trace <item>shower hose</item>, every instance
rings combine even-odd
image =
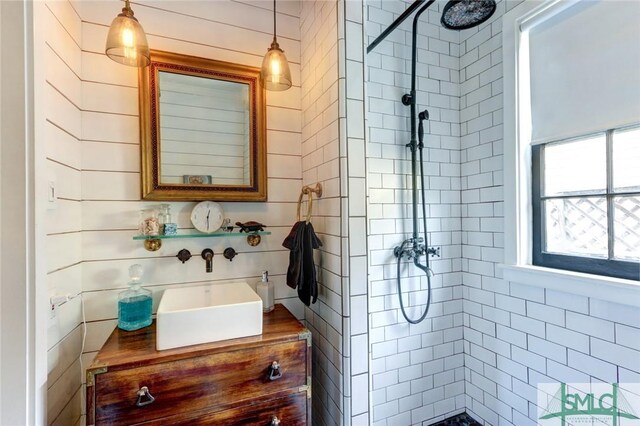
[[[401,311],[406,321],[412,324],[417,324],[423,321],[426,317],[430,308],[431,298],[431,279],[432,271],[429,266],[428,242],[427,237],[426,205],[425,196],[423,152],[422,140],[419,146],[420,162],[421,196],[422,212],[424,239],[425,266],[419,263],[419,250],[413,250],[413,261],[415,266],[425,272],[427,278],[428,292],[426,306],[421,316],[417,319],[411,319],[406,312],[402,295],[401,277],[400,273],[401,267],[401,261],[406,248],[409,244],[413,244],[414,248],[419,244],[416,238],[412,240],[404,240],[398,251],[397,260],[397,288]],[[414,197],[413,203],[418,203]],[[414,234],[417,236],[417,229]]]

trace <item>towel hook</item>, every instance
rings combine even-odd
[[[318,197],[322,197],[322,187],[320,183],[315,183],[317,184],[313,187],[307,185],[302,188],[298,201],[297,210],[297,221],[299,222],[301,219],[300,213],[303,196],[306,194],[307,196],[307,211],[305,221],[308,224],[310,221],[312,211],[313,197],[313,193],[316,193]]]
[[[312,193],[316,193],[318,198],[319,197],[323,197],[322,196],[323,189],[321,184],[320,183],[316,183],[314,187],[307,185],[302,188],[302,193],[307,194],[311,192]]]

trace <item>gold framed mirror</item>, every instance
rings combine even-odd
[[[265,91],[260,79],[260,69],[247,66],[173,53],[151,50],[151,65],[139,70],[139,94],[141,149],[141,178],[142,198],[146,200],[181,201],[211,200],[222,201],[267,201],[266,160],[266,108]]]

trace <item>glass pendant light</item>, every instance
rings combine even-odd
[[[146,36],[142,27],[135,17],[130,5],[129,0],[125,0],[125,6],[122,11],[113,21],[110,27],[107,39],[105,52],[108,57],[119,63],[131,66],[144,67],[150,64],[150,54]]]
[[[261,71],[261,77],[267,90],[276,91],[283,91],[289,89],[292,85],[290,69],[284,51],[279,46],[276,36],[276,0],[274,0],[274,35],[272,43],[263,60]]]

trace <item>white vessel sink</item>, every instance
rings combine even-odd
[[[162,297],[157,312],[157,338],[156,349],[160,350],[262,334],[262,300],[246,282],[234,282],[236,283],[213,284],[190,287],[166,289]]]

